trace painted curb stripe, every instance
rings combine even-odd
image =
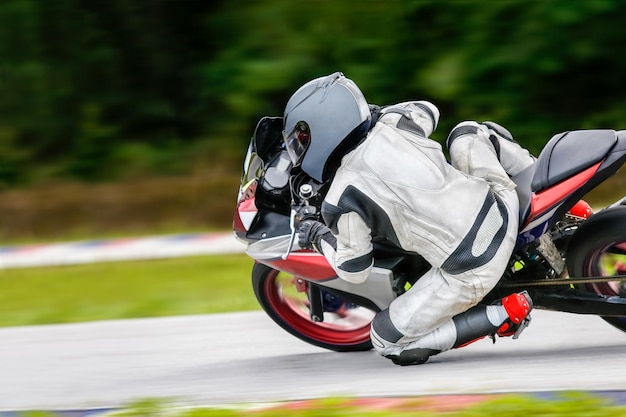
[[[536,398],[543,401],[562,400],[564,392],[556,391],[542,392],[499,393],[443,395],[407,397],[358,397],[339,400],[341,405],[347,408],[364,409],[382,411],[388,410],[390,411],[443,413],[459,411],[480,403],[510,395],[522,395]],[[279,416],[281,410],[312,410],[323,406],[323,399],[311,399],[307,400],[216,406],[217,405],[188,407],[174,406],[168,410],[167,404],[163,404],[167,411],[198,409],[222,409],[246,411],[250,412],[259,411],[276,411]],[[45,410],[44,412],[53,413],[58,416],[65,417],[100,417],[113,416],[120,412],[127,411],[123,408],[95,408],[91,409],[61,410]],[[611,405],[616,406],[626,405],[626,391],[579,391],[601,398],[609,400]],[[24,417],[25,413],[43,410],[21,410],[17,411],[0,411],[0,417]]]
[[[31,245],[0,247],[0,269],[72,265],[101,262],[110,262],[130,260],[160,259],[186,256],[241,253],[245,252],[245,245],[235,239],[233,233],[199,233],[197,234],[187,234],[145,237],[56,243],[47,245]]]

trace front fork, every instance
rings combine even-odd
[[[344,298],[335,294],[324,287],[318,285],[310,281],[305,280],[301,278],[294,278],[294,283],[296,290],[300,293],[306,293],[307,297],[310,317],[311,321],[318,323],[324,321],[324,312],[334,313],[340,316],[344,315],[346,311],[358,306],[352,303]]]
[[[324,319],[324,308],[322,296],[322,291],[320,287],[316,285],[309,282],[307,288],[307,294],[310,304],[309,308],[310,312],[310,317],[313,322],[322,322]]]

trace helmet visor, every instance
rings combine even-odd
[[[303,156],[308,148],[311,140],[310,130],[307,124],[301,121],[296,124],[292,131],[288,132],[283,131],[283,137],[286,149],[293,164],[293,166],[298,166],[301,161]]]

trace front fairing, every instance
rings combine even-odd
[[[256,192],[258,184],[258,178],[262,175],[264,168],[262,159],[258,157],[251,142],[246,155],[244,162],[241,180],[238,195],[236,208],[233,219],[233,230],[235,237],[244,243],[248,242],[247,234],[256,220],[258,215],[258,209],[256,205]]]
[[[291,201],[291,195],[289,183],[292,165],[284,148],[282,138],[282,118],[273,118],[265,117],[260,120],[248,147],[243,166],[241,181],[238,194],[237,207],[234,214],[233,225],[234,234],[240,240],[247,243],[261,239],[269,233],[274,234],[278,228],[281,232],[291,233],[289,226],[289,213]]]
[[[251,141],[244,161],[242,174],[237,201],[239,202],[243,197],[245,192],[248,191],[251,185],[260,178],[264,171],[264,161],[259,157],[254,148],[252,141]]]
[[[259,120],[249,144],[243,166],[242,179],[239,192],[238,202],[241,198],[246,189],[254,180],[258,180],[265,172],[265,168],[281,151],[283,146],[282,135],[282,129],[283,119],[279,117],[264,117]]]

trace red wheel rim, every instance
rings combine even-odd
[[[295,297],[285,294],[283,284],[290,280],[279,280],[279,271],[271,270],[265,281],[265,294],[273,312],[290,327],[306,337],[326,344],[339,345],[356,345],[370,341],[370,324],[375,312],[360,307],[356,310],[346,310],[347,317],[341,318],[331,321],[326,320],[334,313],[324,313],[325,322],[313,322],[310,318],[305,303]]]

